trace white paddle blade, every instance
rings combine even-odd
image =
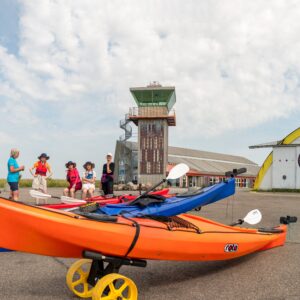
[[[253,225],[257,224],[261,221],[262,217],[262,216],[261,212],[257,209],[250,211],[246,216],[244,219],[244,222],[249,223],[247,224]]]
[[[66,204],[70,204],[79,203],[84,204],[87,202],[84,200],[82,200],[69,197],[65,196],[61,196],[61,199],[62,203]]]
[[[29,193],[31,197],[35,198],[44,199],[51,198],[51,195],[47,194],[34,190],[30,190]]]
[[[189,168],[186,164],[182,163],[178,164],[171,169],[168,176],[167,175],[167,180],[172,180],[177,179],[181,177],[186,174],[189,170]]]

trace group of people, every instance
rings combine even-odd
[[[75,197],[75,193],[78,191],[82,191],[82,199],[89,197],[93,197],[95,190],[96,179],[95,164],[88,160],[83,166],[84,170],[81,177],[74,161],[70,161],[65,164],[66,168],[66,179],[70,185],[63,191],[65,196]],[[29,170],[33,177],[32,188],[44,192],[42,193],[47,193],[47,179],[51,177],[53,174],[51,167],[48,161],[50,158],[46,153],[42,153],[38,158],[38,160]],[[17,149],[12,149],[10,155],[7,165],[8,167],[8,172],[7,181],[10,187],[12,200],[18,201],[19,197],[19,183],[21,176],[21,172],[25,170],[25,166],[19,166],[17,159],[21,152]],[[113,194],[114,168],[115,166],[112,160],[112,153],[107,153],[106,162],[103,166],[101,180],[101,187],[105,195]]]

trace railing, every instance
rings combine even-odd
[[[148,107],[133,107],[129,108],[129,112],[127,115],[128,118],[135,117],[175,117],[175,109],[173,109],[169,111],[168,110],[165,106],[150,106]]]
[[[121,135],[119,138],[120,141],[125,141],[129,139],[132,135],[132,127],[128,124],[131,122],[127,113],[125,116],[125,119],[120,121],[120,128],[124,130],[125,132],[125,134]]]

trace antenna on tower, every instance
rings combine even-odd
[[[147,87],[162,87],[162,85],[157,81],[152,81],[152,83],[151,81]]]

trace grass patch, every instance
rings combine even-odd
[[[264,190],[258,189],[254,189],[251,191],[260,192],[272,192],[277,193],[275,192],[286,193],[300,193],[300,189],[279,189],[275,188],[277,189],[270,189]]]
[[[69,186],[68,182],[66,180],[62,179],[48,179],[47,181],[47,185],[49,188],[51,187],[60,188],[58,187],[64,188]]]
[[[51,187],[55,188],[64,188],[69,186],[69,183],[64,179],[48,179],[47,181],[47,185],[50,189]],[[19,184],[20,188],[31,188],[32,186],[32,179],[21,179]],[[7,182],[6,179],[0,179],[0,188],[4,188]],[[98,180],[96,183],[96,188],[98,188],[100,187],[100,183]]]

